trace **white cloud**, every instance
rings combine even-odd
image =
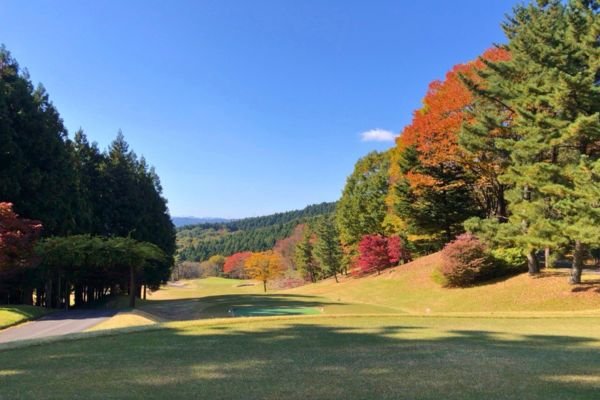
[[[361,133],[361,137],[362,141],[368,141],[385,142],[394,141],[398,135],[394,134],[393,132],[381,129],[372,129]]]

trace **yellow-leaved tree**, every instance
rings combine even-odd
[[[277,278],[283,274],[283,264],[280,256],[272,251],[264,251],[266,252],[254,253],[244,261],[244,268],[247,275],[250,278],[262,281],[264,290],[266,293],[267,281]]]

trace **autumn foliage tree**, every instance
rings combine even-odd
[[[387,244],[388,256],[390,265],[396,265],[401,262],[405,263],[412,260],[412,256],[410,250],[406,246],[404,242],[400,237],[395,235],[387,238]]]
[[[359,250],[359,255],[357,263],[358,271],[361,273],[368,273],[374,271],[380,272],[382,270],[390,266],[390,258],[388,252],[387,238],[380,235],[364,235],[358,246]]]
[[[278,254],[271,251],[264,251],[266,252],[254,253],[249,257],[248,257],[244,263],[245,272],[251,279],[255,279],[263,282],[264,291],[266,292],[267,288],[267,281],[280,277],[283,273],[283,268],[281,258]]]
[[[364,235],[358,246],[359,254],[356,265],[358,273],[363,274],[375,271],[379,273],[384,269],[402,262],[407,262],[412,260],[411,254],[399,236],[386,237],[381,235]]]
[[[225,275],[231,278],[243,279],[245,276],[244,264],[247,259],[252,255],[252,252],[238,252],[226,258],[223,268],[223,271]]]
[[[492,193],[497,196],[504,195],[500,190],[491,191],[489,187],[493,182],[481,173],[481,165],[486,163],[486,158],[479,158],[476,163],[471,154],[467,155],[459,143],[459,136],[464,125],[470,123],[473,118],[469,111],[474,104],[474,96],[463,81],[463,76],[474,76],[476,71],[485,66],[481,59],[473,62],[457,65],[446,75],[445,79],[432,82],[423,101],[423,107],[414,113],[413,120],[403,131],[397,140],[397,146],[392,157],[395,163],[390,169],[390,180],[392,184],[389,206],[413,233],[429,235],[440,244],[449,241],[462,230],[462,223],[467,217],[484,215],[495,212],[499,199],[489,199]],[[505,50],[493,49],[484,53],[483,59],[502,59],[507,57]],[[489,169],[494,170],[494,164]]]
[[[42,226],[40,222],[20,218],[13,210],[11,203],[0,203],[0,293],[4,294],[3,298],[9,301],[31,303],[31,296],[32,288],[25,282],[22,279],[26,269],[33,266],[35,262],[34,245],[42,230]]]

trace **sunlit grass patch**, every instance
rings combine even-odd
[[[30,306],[26,305],[7,305],[5,306],[0,306],[0,329],[8,327],[28,320],[40,317],[47,313],[47,310],[41,307]]]

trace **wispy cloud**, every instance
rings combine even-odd
[[[393,132],[381,129],[372,129],[361,133],[361,137],[362,141],[366,141],[387,142],[394,141],[398,135],[394,134]]]

